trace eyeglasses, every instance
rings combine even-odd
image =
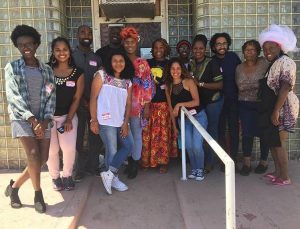
[[[34,42],[30,42],[28,43],[18,43],[17,46],[18,49],[22,49],[26,48],[30,49],[34,49],[35,42],[34,44]]]
[[[224,42],[222,43],[216,43],[215,46],[218,47],[224,47],[228,46],[228,42]]]

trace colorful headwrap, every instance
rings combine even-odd
[[[122,40],[124,40],[128,38],[132,38],[136,40],[137,42],[139,39],[139,35],[137,31],[134,27],[126,27],[122,29],[120,33],[120,36]]]
[[[178,53],[179,51],[180,46],[185,45],[187,45],[189,49],[191,49],[191,45],[189,41],[185,40],[182,40],[178,42],[176,46],[176,49]]]
[[[281,26],[273,24],[268,27],[261,32],[258,39],[261,46],[266,42],[269,41],[279,44],[283,52],[296,52],[300,50],[296,47],[297,39],[293,31],[287,26]]]

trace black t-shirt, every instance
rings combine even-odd
[[[56,86],[56,105],[55,116],[59,116],[63,115],[68,114],[71,105],[73,100],[73,98],[76,92],[78,79],[83,72],[82,70],[78,68],[74,68],[72,72],[69,77],[63,78],[62,78],[55,76]]]
[[[210,57],[205,57],[205,59],[200,63],[196,64],[194,60],[192,61],[191,62],[191,69],[193,73],[194,78],[199,82],[210,83],[222,81],[223,79],[218,62],[214,59],[208,58]],[[214,102],[219,100],[220,99],[222,95],[222,91],[220,90],[215,90],[209,89],[202,87],[198,87],[199,91],[200,101],[201,105],[205,106],[206,105]]]
[[[95,54],[99,56],[101,59],[103,63],[104,68],[107,69],[109,65],[109,59],[112,53],[112,52],[117,51],[119,51],[125,54],[126,54],[125,50],[123,46],[121,46],[118,48],[113,48],[108,45],[105,46],[97,50]]]
[[[151,69],[151,74],[152,72],[153,77],[156,87],[156,92],[154,96],[151,101],[152,102],[154,103],[165,102],[167,101],[165,91],[165,80],[163,76],[163,70],[168,61],[169,60],[157,61],[153,58],[147,60]]]

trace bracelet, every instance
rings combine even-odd
[[[92,119],[91,120],[90,118],[90,123],[97,122],[99,121]]]
[[[199,85],[199,87],[203,87],[204,86],[204,82],[200,82]]]

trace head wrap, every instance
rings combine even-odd
[[[296,37],[293,31],[287,26],[281,26],[273,24],[268,27],[261,32],[258,39],[261,46],[266,42],[269,41],[279,44],[283,52],[295,52],[299,51],[299,50],[296,45],[297,41]]]
[[[177,53],[178,51],[179,53],[179,48],[183,45],[187,45],[189,49],[191,49],[191,45],[189,41],[185,40],[182,40],[178,42],[176,46]]]
[[[120,33],[120,36],[122,40],[124,40],[128,38],[132,38],[136,40],[137,41],[139,41],[139,36],[137,30],[133,27],[126,27],[122,29]]]

